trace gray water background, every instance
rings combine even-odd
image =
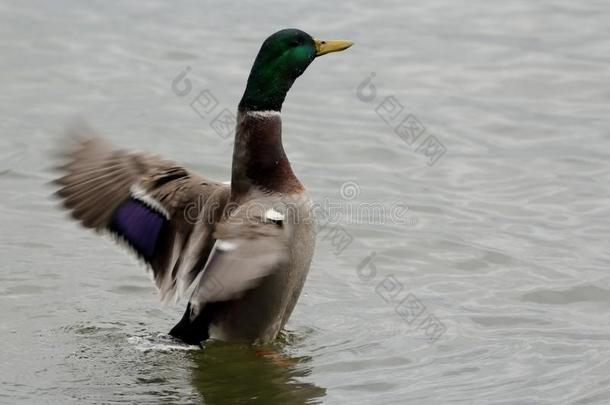
[[[531,1],[246,2],[238,5],[220,1],[150,2],[12,1],[0,1],[0,343],[0,403],[152,403],[499,404],[610,404],[610,292],[608,236],[610,232],[610,56],[610,6],[609,2]],[[201,118],[188,104],[207,88],[222,107],[234,112],[259,44],[269,33],[294,25],[320,38],[349,38],[357,44],[347,51],[316,60],[292,88],[283,109],[285,147],[295,169],[315,200],[339,202],[342,210],[367,204],[402,208],[398,219],[357,222],[344,215],[320,233],[314,262],[305,290],[281,340],[265,349],[214,343],[195,351],[172,342],[165,334],[182,313],[184,303],[162,307],[142,265],[117,246],[69,221],[51,197],[52,157],[67,123],[77,115],[84,118],[106,138],[123,146],[162,154],[217,180],[229,179],[232,144],[210,127],[212,116]],[[410,113],[426,130],[412,146],[378,115],[380,103],[389,95],[404,108],[398,121]],[[172,91],[172,80],[188,66],[193,91],[181,98]],[[438,140],[445,152],[433,165],[417,145],[426,139]],[[415,322],[398,308],[406,294],[425,308]],[[431,337],[418,323],[424,318],[436,320],[441,332]],[[337,233],[351,242],[338,246]]]

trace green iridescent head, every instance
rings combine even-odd
[[[256,58],[248,79],[247,86],[239,106],[239,110],[260,111],[269,110],[280,111],[284,100],[288,91],[296,79],[300,76],[316,57],[329,53],[344,50],[353,44],[349,41],[339,40],[326,41],[313,39],[310,35],[297,29],[284,29],[273,34],[265,40]]]

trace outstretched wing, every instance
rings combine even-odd
[[[56,192],[72,215],[86,227],[101,231],[108,231],[131,247],[134,252],[150,266],[163,300],[185,292],[202,269],[212,248],[215,225],[222,215],[230,194],[229,186],[203,178],[186,169],[171,162],[159,158],[117,149],[97,138],[80,139],[77,145],[65,154],[66,163],[60,168],[65,174],[55,181],[62,187]]]

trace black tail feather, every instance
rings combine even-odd
[[[193,319],[191,319],[191,304],[189,303],[181,320],[173,327],[169,333],[172,336],[183,341],[188,344],[194,345],[198,345],[203,341],[209,339],[209,328],[212,318],[212,309],[208,305]]]

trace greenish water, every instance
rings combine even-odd
[[[608,236],[610,232],[610,70],[610,6],[604,2],[526,1],[337,2],[247,2],[236,6],[219,2],[61,2],[0,1],[0,342],[0,404],[68,403],[343,404],[609,404],[610,290]],[[86,231],[69,221],[51,197],[52,157],[68,121],[79,115],[116,144],[161,154],[220,181],[230,178],[231,140],[214,118],[223,111],[234,112],[259,44],[270,33],[294,25],[318,37],[350,39],[357,43],[347,51],[316,60],[292,88],[283,109],[285,147],[296,172],[324,212],[314,263],[303,294],[281,340],[272,345],[253,347],[209,342],[203,350],[178,345],[165,335],[182,314],[184,303],[162,307],[143,266],[108,240]],[[217,102],[213,112],[200,115],[190,105],[203,93]],[[176,78],[187,68],[190,87]]]

